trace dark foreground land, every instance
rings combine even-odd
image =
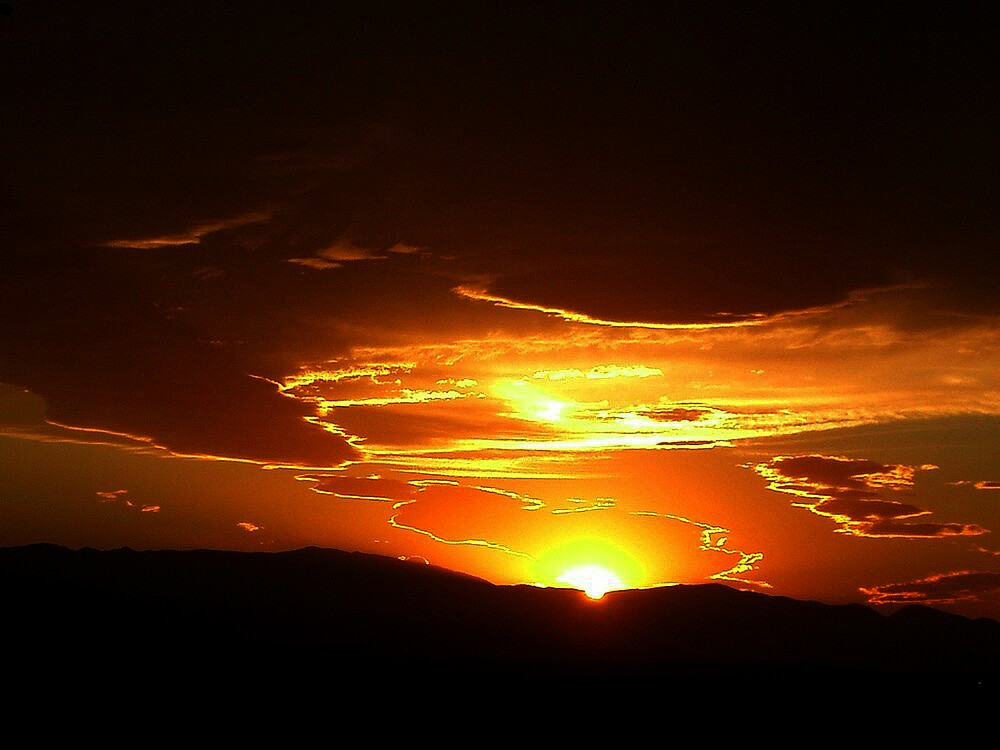
[[[304,679],[349,684],[356,690],[414,690],[427,685],[510,688],[512,697],[554,689],[621,695],[623,691],[710,686],[724,696],[776,684],[792,691],[814,686],[995,690],[1000,676],[1000,623],[987,619],[973,620],[914,605],[887,617],[861,605],[836,606],[740,591],[721,585],[690,585],[611,593],[597,603],[572,590],[496,586],[476,578],[390,558],[315,548],[279,553],[196,551],[71,550],[47,544],[0,549],[0,574],[7,681],[41,677],[53,684],[115,685],[119,692],[160,677],[211,692],[214,682],[294,684]]]

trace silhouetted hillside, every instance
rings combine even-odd
[[[198,551],[71,550],[47,544],[0,549],[0,585],[4,596],[3,634],[12,654],[8,662],[27,671],[134,674],[166,667],[191,674],[238,665],[254,674],[276,669],[290,675],[306,671],[347,679],[376,675],[479,674],[511,679],[631,681],[681,676],[707,681],[737,674],[747,681],[816,677],[826,680],[938,679],[957,683],[993,684],[1000,669],[1000,622],[972,620],[921,607],[907,607],[889,618],[861,605],[836,606],[741,591],[715,584],[613,592],[597,603],[572,590],[494,585],[473,577],[385,557],[314,548],[278,553]]]

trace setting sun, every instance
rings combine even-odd
[[[636,558],[624,545],[592,536],[569,538],[548,549],[536,558],[534,565],[536,579],[540,584],[579,589],[592,599],[600,599],[609,591],[641,586],[646,579],[643,567]]]
[[[600,599],[609,591],[623,588],[624,584],[618,576],[606,568],[595,564],[585,564],[571,568],[558,578],[557,581],[582,590],[590,599]]]

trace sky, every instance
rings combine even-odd
[[[971,616],[1000,617],[1000,296],[996,295],[1000,161],[995,23],[984,8],[935,3],[901,9],[846,3],[820,10],[775,3],[336,3],[320,9],[275,4],[14,2],[0,20],[2,65],[0,344],[0,546],[50,542],[76,548],[286,550],[311,545],[377,553],[450,568],[497,582],[583,587],[596,570],[614,588],[714,582],[771,594],[891,609],[915,601]]]

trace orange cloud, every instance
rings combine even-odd
[[[129,498],[127,489],[116,489],[118,490],[97,491],[96,495],[100,498],[102,503],[109,503],[121,501],[125,507],[134,508],[143,513],[158,513],[162,508],[158,505],[149,505],[136,502]]]
[[[956,486],[971,486],[978,490],[1000,490],[1000,481],[984,480],[979,481],[963,480],[948,483]]]
[[[97,491],[96,495],[100,498],[102,502],[114,502],[129,493],[127,489],[117,489],[119,490]]]
[[[421,449],[437,455],[494,451],[581,452],[633,449],[662,450],[733,445],[758,438],[861,426],[916,417],[999,413],[995,327],[981,320],[946,340],[922,331],[874,325],[863,314],[864,308],[892,294],[859,294],[838,307],[774,316],[757,326],[662,329],[592,326],[569,321],[557,331],[518,307],[496,306],[497,325],[528,325],[476,338],[361,347],[339,360],[305,364],[282,379],[282,393],[317,408],[319,420],[353,435],[368,456],[394,461]],[[891,487],[898,477],[869,477],[869,484]],[[944,376],[960,367],[967,375],[958,386]],[[869,504],[865,510],[891,513],[891,507]],[[902,297],[913,289],[899,288],[892,293]]]
[[[955,536],[974,536],[989,532],[976,524],[927,522],[916,523],[908,519],[929,515],[930,511],[886,496],[883,492],[911,488],[916,471],[937,468],[930,465],[916,467],[898,464],[884,464],[869,460],[820,455],[779,456],[753,467],[768,483],[769,489],[790,494],[798,498],[793,504],[835,521],[843,532],[865,537],[935,538]]]

